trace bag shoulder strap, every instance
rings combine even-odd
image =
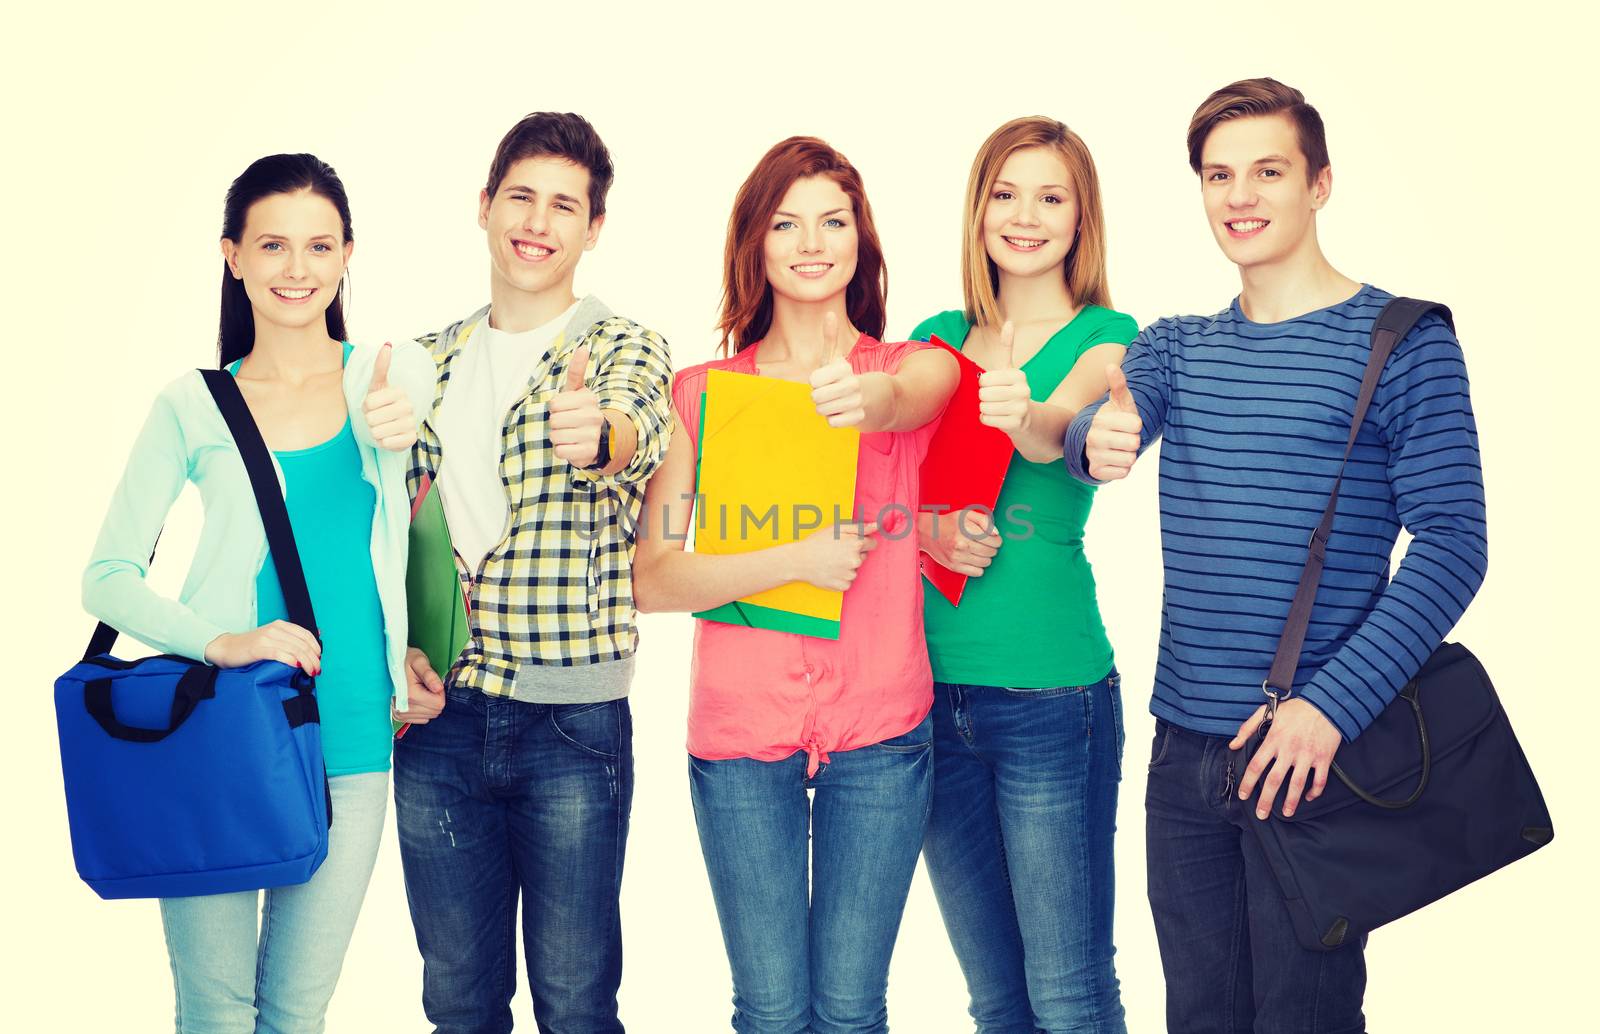
[[[269,548],[280,582],[290,620],[320,638],[310,596],[286,506],[270,454],[233,376],[224,370],[202,369],[201,373],[226,423],[244,462],[264,527]]]
[[[290,620],[320,638],[296,543],[271,457],[233,376],[223,369],[199,369],[200,373],[227,426],[244,463],[264,527],[269,548],[284,596]],[[113,648],[119,633],[114,627],[101,621],[96,627],[84,655],[85,659],[107,653]]]
[[[1438,312],[1453,329],[1453,318],[1449,308],[1440,303],[1398,296],[1387,303],[1374,322],[1371,334],[1371,350],[1353,414],[1347,445],[1324,512],[1308,543],[1307,557],[1269,673],[1261,688],[1274,703],[1291,697],[1298,663],[1323,570],[1327,544],[1331,532],[1345,469],[1387,360],[1400,341],[1428,312]]]

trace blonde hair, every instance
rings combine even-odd
[[[979,149],[969,176],[966,195],[966,217],[963,232],[963,290],[966,319],[975,326],[999,326],[1002,320],[998,302],[998,271],[983,242],[984,211],[1005,160],[1017,150],[1034,147],[1051,149],[1064,161],[1076,198],[1080,218],[1076,237],[1065,258],[1062,270],[1068,291],[1076,304],[1111,305],[1106,273],[1105,223],[1097,173],[1090,151],[1079,136],[1062,123],[1039,115],[1014,119],[995,130]]]

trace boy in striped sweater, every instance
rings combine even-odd
[[[1481,583],[1487,562],[1485,512],[1477,438],[1461,348],[1444,320],[1430,314],[1397,346],[1385,369],[1349,461],[1321,583],[1293,688],[1253,758],[1242,750],[1266,714],[1262,690],[1317,520],[1336,476],[1367,358],[1372,322],[1391,295],[1335,271],[1317,244],[1316,216],[1331,194],[1332,178],[1321,119],[1297,89],[1255,78],[1217,90],[1196,112],[1188,133],[1191,166],[1200,177],[1206,215],[1222,251],[1241,271],[1242,293],[1220,314],[1160,319],[1135,340],[1105,400],[1080,412],[1066,435],[1065,456],[1074,476],[1096,483],[1125,478],[1142,451],[1161,436],[1160,496],[1165,592],[1152,710],[1158,719],[1147,793],[1147,879],[1166,979],[1169,1031],[1362,1032],[1365,938],[1328,953],[1300,948],[1271,870],[1242,823],[1264,820],[1275,805],[1287,816],[1322,792],[1338,747],[1362,732],[1454,626]],[[1393,579],[1389,557],[1402,525],[1414,536]]]

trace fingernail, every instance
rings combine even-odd
[[[1256,817],[1261,820],[1265,820],[1268,816],[1266,812],[1258,810],[1256,813]]]

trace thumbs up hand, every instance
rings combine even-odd
[[[1110,393],[1109,398],[1095,414],[1085,442],[1085,453],[1091,477],[1098,481],[1111,481],[1127,477],[1138,455],[1142,429],[1142,421],[1122,371],[1119,366],[1108,366],[1106,370]]]
[[[859,426],[865,419],[865,403],[860,378],[853,370],[846,357],[849,347],[841,348],[836,314],[828,313],[823,316],[824,364],[812,373],[809,379],[812,390],[812,398],[818,413],[825,417],[831,427]]]
[[[605,422],[597,397],[585,387],[584,378],[589,359],[589,348],[581,345],[569,358],[561,390],[549,402],[548,418],[549,438],[556,456],[576,468],[582,469],[594,463],[598,457],[600,436]]]
[[[388,385],[388,376],[393,354],[392,344],[385,343],[380,350],[374,365],[373,375],[363,403],[363,411],[371,437],[381,448],[391,451],[405,451],[416,441],[416,416],[410,400],[400,388]]]
[[[1014,330],[1012,322],[1006,321],[1000,331],[1000,357],[997,365],[979,376],[979,419],[983,424],[1014,435],[1023,429],[1029,410],[1031,393],[1025,374],[1014,365],[1013,352]]]

